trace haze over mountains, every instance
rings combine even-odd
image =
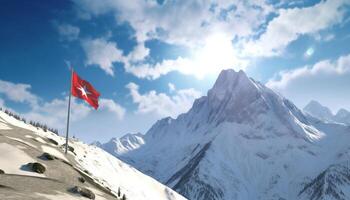
[[[311,199],[315,200],[350,199],[350,170],[348,161],[350,154],[350,127],[343,123],[335,123],[335,118],[343,120],[347,119],[347,111],[341,109],[335,117],[325,108],[313,101],[304,109],[307,114],[300,110],[291,102],[255,80],[248,78],[243,71],[224,70],[220,74],[212,89],[208,91],[207,95],[196,100],[190,110],[175,119],[169,117],[160,120],[144,135],[128,135],[119,139],[114,139],[101,147],[126,162],[172,188],[189,199],[198,200],[226,200],[267,199],[278,200]]]
[[[307,104],[303,110],[304,110],[304,112],[312,116],[320,119],[321,120],[327,121],[331,122],[342,123],[349,125],[350,125],[350,113],[348,110],[344,109],[343,108],[338,110],[338,112],[334,115],[328,107],[322,105],[318,102],[314,100]]]

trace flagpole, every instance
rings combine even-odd
[[[71,97],[71,89],[72,85],[73,73],[73,69],[74,68],[70,67],[71,73],[70,85],[69,92],[68,108],[67,120],[66,135],[65,153],[66,154],[67,154],[68,148],[68,139],[69,129],[70,113]]]

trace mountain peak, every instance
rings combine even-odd
[[[306,106],[306,107],[313,106],[324,107],[326,107],[322,105],[322,104],[315,100],[311,100]]]
[[[232,69],[228,69],[226,70],[222,70],[217,79],[213,87],[213,88],[208,91],[208,95],[210,98],[214,97],[220,100],[224,98],[227,94],[232,94],[234,90],[235,91],[242,90],[247,90],[256,88],[252,80],[246,75],[244,71],[241,70],[237,72]]]
[[[342,117],[349,116],[350,114],[350,112],[348,110],[341,108],[343,109],[339,109],[336,115],[337,116]]]
[[[348,110],[344,109],[340,109],[334,117],[334,120],[338,122],[350,125],[350,112]]]
[[[323,120],[332,121],[333,115],[331,111],[328,107],[324,106],[320,103],[318,101],[312,100],[304,107],[303,111],[307,113],[314,117],[318,118]]]
[[[216,87],[229,86],[235,83],[238,79],[248,81],[250,80],[247,76],[243,70],[239,70],[237,73],[235,70],[231,69],[225,69],[227,70],[222,70],[219,75],[213,87],[214,88]]]

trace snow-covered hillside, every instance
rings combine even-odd
[[[336,199],[349,199],[350,186],[347,180],[340,183],[331,180],[343,179],[348,172],[348,165],[342,164],[350,159],[350,128],[342,124],[327,123],[313,117],[305,115],[293,103],[261,84],[247,77],[243,71],[223,70],[219,76],[215,84],[208,94],[196,100],[189,111],[181,115],[176,119],[166,118],[158,121],[143,137],[144,144],[137,148],[124,151],[119,157],[140,170],[166,184],[186,197],[193,200],[255,200]],[[331,185],[336,194],[331,196],[325,191]],[[320,179],[325,180],[321,185],[316,181]],[[328,174],[336,177],[329,180]],[[326,174],[326,178],[322,179],[322,173]]]
[[[131,200],[161,199],[168,200],[181,200],[185,198],[150,177],[145,175],[101,149],[76,140],[70,140],[70,150],[68,156],[63,153],[63,146],[65,139],[53,133],[43,131],[7,115],[0,110],[0,169],[5,173],[0,175],[0,199],[51,199],[60,200],[87,199],[76,194],[74,186],[78,186],[82,188],[86,188],[94,193],[96,199],[122,199],[122,195]],[[31,165],[26,164],[36,162],[42,164],[47,170],[43,173],[33,172]],[[46,158],[43,153],[48,153],[56,158],[52,160]],[[118,198],[118,190],[120,190],[120,195]]]

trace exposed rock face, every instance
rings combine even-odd
[[[350,167],[349,162],[332,165],[322,172],[317,177],[307,184],[299,194],[299,196],[305,199],[314,200],[345,200],[350,199],[350,194],[346,191],[349,191],[350,187]]]

